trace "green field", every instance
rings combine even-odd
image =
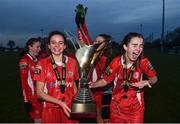
[[[19,59],[19,53],[0,53],[0,59],[1,57],[0,64],[0,84],[1,82],[0,91],[0,122],[29,122],[29,120],[26,112],[24,109],[22,96],[21,91],[21,85],[20,80],[18,63]]]
[[[158,73],[158,78],[159,78],[158,82],[152,89],[146,88],[145,91],[145,99],[146,105],[145,118],[145,122],[180,122],[180,113],[179,115],[180,109],[180,91],[178,91],[180,88],[180,79],[178,78],[178,74],[180,77],[180,56],[174,55],[163,54],[155,50],[147,50],[147,55],[151,60]],[[18,64],[19,57],[19,53],[0,53],[0,59],[1,57],[0,64],[1,68],[0,69],[0,84],[1,82],[0,91],[0,122],[30,122],[28,118],[27,114],[24,109],[21,91],[21,87]]]

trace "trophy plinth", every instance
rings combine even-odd
[[[77,93],[77,94],[74,99],[72,105],[72,109],[70,115],[73,118],[95,118],[96,116],[96,105],[94,100],[93,99],[93,95],[92,97],[91,91],[88,86],[88,82],[87,78],[88,70],[89,72],[90,63],[92,56],[94,48],[93,46],[88,46],[81,48],[77,50],[76,55],[78,61],[80,66],[81,71],[80,88]]]
[[[78,92],[77,95],[74,100],[72,106],[71,117],[76,118],[95,118],[96,116],[96,106],[94,101],[92,97],[90,89],[88,88],[87,79],[83,78],[82,78],[80,82],[80,87],[81,87]]]

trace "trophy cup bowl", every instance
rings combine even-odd
[[[80,84],[80,88],[77,93],[77,94],[74,99],[72,105],[72,109],[70,115],[73,118],[95,118],[96,116],[96,108],[95,101],[93,99],[91,91],[88,86],[88,81],[87,77],[90,67],[91,60],[94,52],[95,48],[93,45],[89,45],[81,48],[76,51],[76,57],[79,63],[81,74]]]

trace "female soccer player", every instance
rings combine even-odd
[[[20,69],[20,73],[22,86],[22,90],[24,99],[24,103],[25,107],[28,112],[31,119],[35,122],[40,122],[41,120],[41,107],[40,103],[37,98],[36,91],[36,83],[33,79],[34,75],[34,70],[35,66],[38,61],[38,59],[37,57],[40,51],[40,48],[41,44],[39,39],[35,38],[31,38],[27,41],[25,49],[25,53],[22,58],[21,58],[19,63]]]
[[[117,57],[113,59],[111,63],[108,66],[105,72],[104,78],[100,80],[95,82],[89,82],[89,86],[90,88],[94,88],[101,87],[106,85],[114,80],[114,88],[112,92],[112,98],[110,106],[110,122],[113,123],[143,123],[144,119],[144,95],[143,88],[146,86],[150,87],[156,83],[157,81],[156,71],[155,70],[150,62],[148,58],[143,56],[144,40],[143,36],[140,34],[133,32],[131,32],[127,34],[122,42],[123,49],[123,53]],[[147,78],[148,79],[143,79],[143,74],[145,74]]]
[[[49,34],[48,41],[48,47],[50,51],[50,56],[44,58],[39,61],[36,67],[36,73],[34,77],[34,78],[37,82],[37,94],[40,99],[44,101],[43,103],[42,120],[43,123],[69,123],[76,122],[76,121],[69,118],[70,114],[68,113],[72,110],[70,109],[72,102],[73,98],[77,91],[77,88],[75,82],[77,80],[79,80],[78,65],[75,59],[64,55],[64,51],[66,48],[66,40],[65,36],[62,32],[56,31],[54,31]]]

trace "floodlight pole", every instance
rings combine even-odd
[[[143,24],[140,24],[140,33],[142,34],[143,33],[142,30]]]
[[[164,52],[164,22],[165,8],[165,0],[163,0],[163,7],[162,20],[162,26],[161,39],[161,43],[160,41],[161,47],[161,52]]]
[[[44,46],[45,46],[44,33],[44,29],[40,29],[41,33],[42,41]]]

